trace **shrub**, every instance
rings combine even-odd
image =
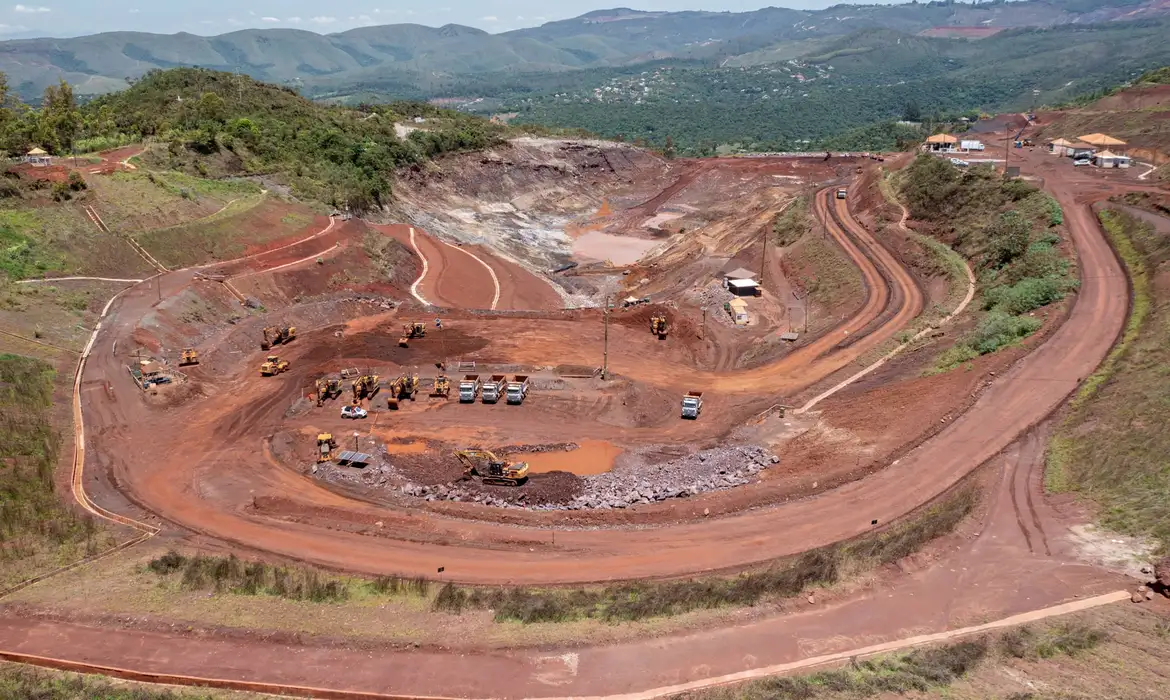
[[[985,308],[1011,315],[1019,315],[1061,300],[1073,285],[1072,280],[1060,275],[1051,274],[1043,277],[1028,277],[1013,285],[1003,285],[989,289],[985,294]]]
[[[1041,320],[1033,317],[1016,317],[999,310],[993,310],[981,321],[970,338],[966,341],[969,346],[981,355],[990,353],[1026,337],[1040,328],[1042,324]]]

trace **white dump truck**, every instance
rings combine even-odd
[[[478,374],[469,374],[464,376],[463,380],[459,383],[459,399],[461,403],[465,403],[474,402],[481,388],[481,382]]]
[[[507,376],[502,374],[495,374],[482,384],[482,403],[497,403],[504,393],[507,383]]]
[[[522,404],[527,395],[529,386],[529,379],[528,375],[514,375],[512,379],[507,386],[507,404],[516,405]]]
[[[683,396],[682,403],[681,418],[697,419],[701,413],[703,402],[703,392],[699,391],[689,391]]]

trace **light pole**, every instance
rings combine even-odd
[[[603,365],[601,375],[602,380],[606,380],[608,367],[608,333],[609,317],[610,297],[607,295],[604,302],[603,316],[604,320],[603,351]]]

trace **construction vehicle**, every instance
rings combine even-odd
[[[391,383],[389,389],[389,394],[387,398],[387,406],[391,409],[397,409],[399,406],[399,400],[408,399],[415,400],[419,387],[420,382],[417,374],[411,375],[403,374]]]
[[[341,383],[339,379],[331,378],[320,378],[315,382],[316,405],[319,407],[323,406],[324,402],[329,399],[336,399],[342,393]]]
[[[481,387],[481,383],[478,374],[469,374],[464,376],[463,380],[459,383],[459,399],[461,403],[465,403],[474,402],[479,393]]]
[[[701,413],[703,402],[703,392],[699,391],[688,391],[684,396],[682,400],[682,406],[681,417],[686,418],[697,419]]]
[[[409,347],[409,340],[426,337],[426,326],[424,322],[413,322],[404,325],[403,330],[403,335],[399,340],[400,347]]]
[[[651,333],[657,335],[660,340],[664,340],[667,336],[669,328],[667,318],[664,316],[655,316],[650,319],[650,329]]]
[[[847,188],[838,188],[836,191],[836,199],[847,199]]]
[[[276,355],[268,355],[265,362],[260,367],[260,374],[263,376],[273,376],[289,370],[290,364],[288,360],[282,360]]]
[[[447,375],[439,374],[435,379],[433,388],[429,396],[433,398],[448,398],[450,391],[450,381]]]
[[[504,393],[506,388],[507,380],[507,376],[502,374],[493,374],[482,386],[482,402],[486,404],[490,403],[492,404],[497,403]]]
[[[353,401],[356,405],[359,401],[368,397],[371,398],[377,393],[380,387],[378,375],[363,375],[352,382]]]
[[[282,327],[272,326],[263,329],[263,339],[261,345],[261,350],[268,350],[274,345],[291,342],[296,336],[296,327]]]
[[[199,365],[199,359],[197,351],[192,348],[186,348],[182,350],[179,366]]]
[[[514,375],[511,382],[507,384],[507,403],[511,405],[518,405],[522,404],[527,395],[529,386],[529,377],[526,375]]]
[[[317,446],[318,452],[317,463],[322,463],[331,460],[333,456],[333,450],[337,448],[338,444],[330,433],[322,433],[317,436]]]
[[[514,463],[499,459],[490,451],[478,449],[467,449],[455,453],[465,467],[464,475],[468,477],[480,477],[485,485],[519,486],[528,479],[529,466],[526,462]]]

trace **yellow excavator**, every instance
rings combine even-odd
[[[268,355],[266,360],[260,367],[260,372],[261,376],[273,376],[288,371],[290,364],[288,360],[282,360],[276,355]]]
[[[367,397],[372,398],[380,388],[378,375],[363,375],[356,379],[352,384],[353,398],[355,404]]]
[[[447,375],[441,374],[435,378],[434,386],[429,396],[433,398],[448,398],[450,391],[450,381]]]
[[[387,406],[391,409],[398,409],[400,400],[406,399],[415,400],[419,387],[420,382],[417,374],[410,375],[403,374],[392,382],[389,387],[389,394],[387,398]]]
[[[268,350],[274,345],[291,342],[296,336],[297,327],[284,327],[272,326],[263,329],[263,339],[261,345],[261,350]]]
[[[321,408],[326,400],[335,399],[341,394],[342,390],[340,380],[335,378],[320,378],[315,382],[316,405]]]
[[[651,333],[657,335],[660,340],[665,339],[668,333],[668,322],[666,316],[655,316],[650,319],[650,329]]]
[[[404,325],[403,330],[403,335],[399,339],[399,345],[402,347],[409,347],[409,340],[426,337],[426,324],[423,322],[413,322]]]
[[[197,351],[192,348],[186,348],[182,350],[179,366],[199,365],[199,359]]]
[[[464,465],[465,469],[464,474],[469,477],[476,476],[481,478],[483,483],[490,485],[519,486],[527,481],[529,470],[527,462],[514,463],[499,459],[490,451],[478,449],[460,450],[454,454]]]
[[[317,446],[318,452],[317,463],[327,462],[333,458],[333,450],[337,448],[338,444],[330,433],[322,433],[317,436]]]

